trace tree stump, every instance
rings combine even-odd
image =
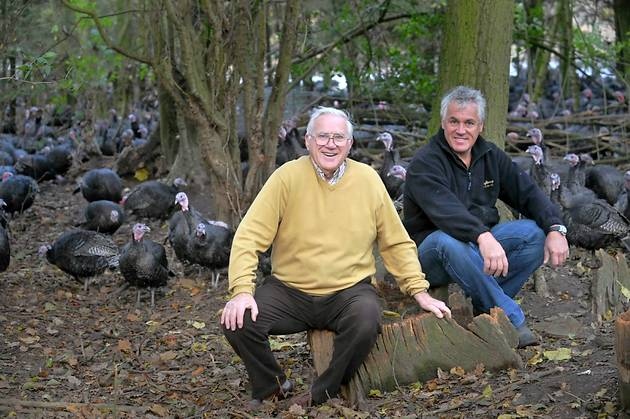
[[[466,330],[453,319],[439,319],[429,313],[421,314],[397,322],[383,325],[383,330],[370,354],[349,384],[341,388],[341,395],[351,403],[360,407],[371,389],[390,391],[401,385],[405,385],[434,378],[438,368],[445,370],[458,366],[467,371],[473,370],[478,364],[483,364],[489,371],[514,367],[518,368],[523,364],[515,349],[518,343],[518,335],[510,322],[501,309],[492,309],[491,313],[475,317]],[[326,369],[332,356],[334,333],[326,330],[314,330],[307,333],[316,372],[320,374]]]
[[[619,397],[621,404],[624,409],[630,408],[630,311],[626,311],[617,317],[615,324],[615,348],[619,378]]]
[[[596,256],[601,263],[601,266],[593,271],[593,279],[591,287],[592,301],[592,311],[597,321],[610,320],[616,315],[625,311],[627,307],[624,303],[629,300],[621,294],[624,288],[630,291],[630,272],[623,252],[619,252],[614,256],[601,249],[596,252]]]

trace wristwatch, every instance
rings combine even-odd
[[[567,232],[567,230],[566,226],[559,224],[553,224],[555,225],[551,225],[548,230],[549,232],[554,231],[558,232],[564,236],[566,236]]]

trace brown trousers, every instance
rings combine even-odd
[[[243,328],[234,331],[222,329],[228,341],[243,361],[248,373],[254,399],[263,399],[273,394],[286,379],[270,348],[268,335],[290,334],[312,329],[326,329],[335,332],[332,360],[328,368],[314,380],[311,390],[313,402],[320,403],[337,396],[342,384],[348,383],[367,356],[372,348],[381,329],[382,310],[375,290],[368,278],[349,288],[327,296],[312,296],[287,286],[274,277],[270,277],[265,283],[256,289],[255,298],[259,311],[256,322],[251,321],[250,310],[246,311]]]

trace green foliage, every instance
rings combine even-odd
[[[605,41],[597,29],[589,32],[582,31],[574,28],[573,43],[575,49],[576,55],[581,63],[588,68],[593,69],[598,69],[604,67],[610,69],[614,68],[617,57],[618,48],[622,43],[616,44]]]

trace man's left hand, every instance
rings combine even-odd
[[[435,316],[442,319],[445,315],[449,318],[451,318],[451,312],[450,310],[443,301],[434,298],[428,294],[429,293],[425,291],[417,293],[413,296],[414,298],[420,306],[422,308],[427,311],[432,312]]]
[[[544,247],[544,263],[550,262],[553,267],[556,267],[562,265],[568,257],[569,253],[569,246],[565,236],[560,233],[555,231],[552,231],[547,234]]]

